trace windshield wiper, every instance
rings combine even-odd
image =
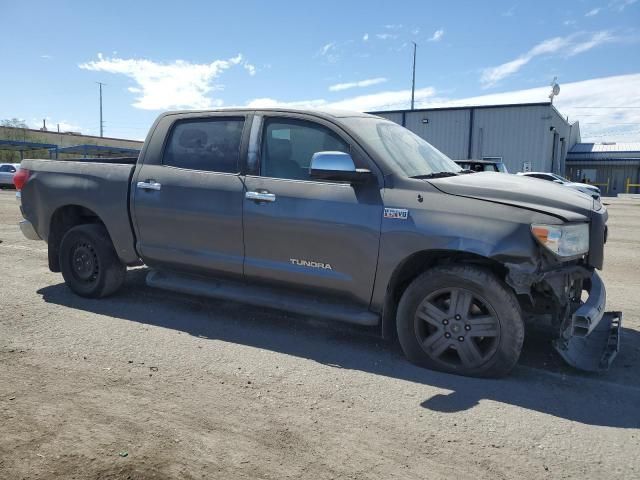
[[[458,174],[459,173],[448,171],[444,171],[440,172],[435,172],[426,174],[422,174],[409,177],[415,179],[422,179],[441,178],[453,176],[457,176]]]

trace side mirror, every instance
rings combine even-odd
[[[371,171],[367,169],[357,169],[350,154],[336,151],[324,151],[314,153],[310,163],[309,172],[311,179],[341,181],[353,183],[361,183],[367,181],[371,178]]]

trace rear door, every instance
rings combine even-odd
[[[278,284],[316,294],[333,294],[346,297],[361,305],[368,306],[376,272],[382,212],[381,185],[382,178],[376,175],[369,184],[359,185],[328,181],[317,181],[309,178],[309,165],[312,155],[318,151],[341,151],[351,153],[357,167],[371,169],[376,172],[375,167],[365,154],[344,132],[329,122],[311,116],[287,114],[279,115],[256,117],[251,135],[249,162],[250,174],[245,177],[246,195],[244,202],[245,276],[249,281]],[[265,194],[260,197],[269,200],[254,200],[256,193]]]
[[[246,121],[245,116],[212,114],[205,116],[166,116],[158,124],[152,138],[166,138],[165,143],[151,142],[138,169],[132,188],[134,216],[139,252],[147,265],[205,273],[211,273],[241,277],[244,251],[242,226],[243,184],[239,174],[241,156],[243,149],[243,134]]]

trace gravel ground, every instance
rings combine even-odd
[[[520,478],[639,478],[640,470],[640,201],[610,199],[610,232],[604,276],[608,289],[608,309],[624,310],[623,350],[607,375],[583,375],[564,366],[544,339],[527,339],[521,361],[510,377],[500,380],[475,380],[418,369],[405,361],[396,345],[385,343],[366,331],[256,308],[152,290],[144,285],[145,268],[131,270],[124,290],[105,300],[88,300],[72,295],[59,276],[46,269],[46,244],[23,239],[16,226],[20,213],[12,191],[0,193],[0,478],[92,479],[239,478],[351,478],[481,479]]]

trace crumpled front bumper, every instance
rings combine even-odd
[[[622,313],[618,311],[612,312],[605,312],[606,296],[606,289],[599,275],[594,271],[586,286],[590,297],[573,314],[565,329],[561,333],[560,337],[554,341],[554,347],[566,362],[577,369],[594,372],[607,370],[620,349]]]

